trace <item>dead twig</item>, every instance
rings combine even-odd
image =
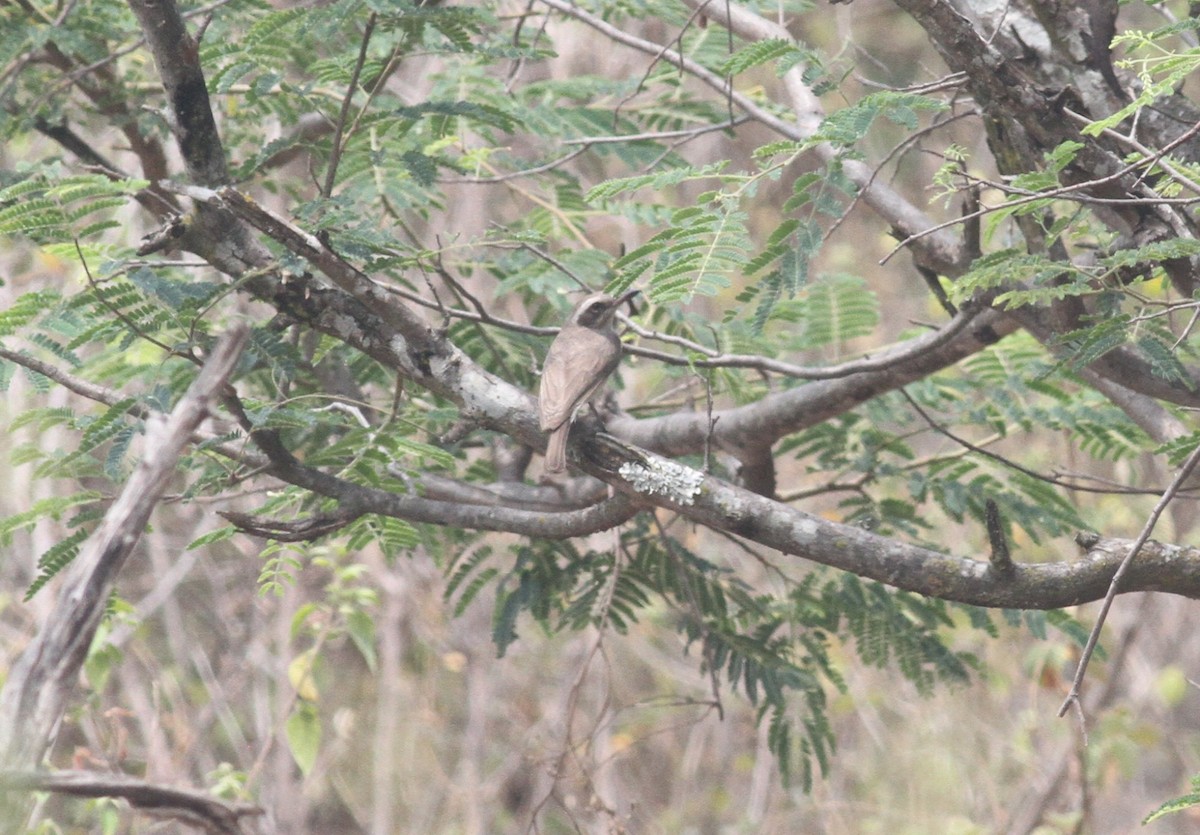
[[[1121,580],[1136,556],[1148,539],[1161,515],[1200,461],[1200,446],[1197,446],[1189,455],[1151,512],[1141,532],[1114,573],[1099,613],[1081,657],[1069,692],[1058,712],[1060,718],[1065,715],[1072,705],[1079,703],[1081,686],[1109,610],[1118,592]]]

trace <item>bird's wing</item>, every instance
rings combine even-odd
[[[553,342],[544,362],[539,391],[539,410],[540,424],[543,431],[551,431],[569,420],[576,409],[586,401],[614,369],[620,358],[621,346],[613,334],[606,334],[585,328],[575,328]]]

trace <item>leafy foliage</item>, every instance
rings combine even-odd
[[[623,632],[639,619],[638,612],[660,598],[671,608],[673,622],[705,672],[723,679],[760,708],[760,719],[770,724],[769,743],[787,777],[793,769],[806,791],[818,772],[826,772],[835,743],[828,714],[828,690],[846,691],[834,654],[837,635],[847,633],[865,662],[878,666],[893,665],[923,693],[929,693],[936,682],[965,682],[976,660],[946,646],[944,632],[952,623],[947,605],[862,582],[850,575],[831,576],[819,570],[806,575],[783,600],[760,594],[718,565],[691,552],[675,541],[665,545],[639,526],[624,541],[622,553],[581,551],[567,541],[548,548],[519,548],[514,567],[504,572],[491,563],[498,556],[486,548],[470,551],[452,568],[447,596],[459,595],[458,610],[463,609],[486,582],[500,578],[493,619],[493,637],[501,654],[518,639],[519,616],[527,612],[545,630],[577,629],[591,623]]]
[[[39,558],[38,564],[39,574],[30,585],[25,595],[27,601],[35,594],[53,577],[75,559],[79,552],[79,548],[91,532],[84,528],[79,528],[66,538],[58,542]]]
[[[903,149],[951,111],[950,99],[902,89],[865,89],[811,46],[780,38],[735,45],[673,3],[583,3],[603,21],[658,20],[679,30],[670,48],[731,82],[725,96],[696,90],[667,60],[604,77],[551,70],[559,28],[484,6],[336,0],[296,9],[242,1],[207,9],[199,56],[235,182],[406,304],[428,308],[430,324],[485,370],[532,391],[547,341],[536,326],[558,324],[580,288],[644,289],[639,346],[669,352],[674,365],[641,359],[627,394],[655,413],[745,404],[804,384],[805,370],[781,374],[753,364],[699,367],[725,353],[812,363],[839,360],[927,318],[909,311],[902,291],[867,280],[867,236],[850,216],[862,196],[847,170],[880,145]],[[105,0],[65,6],[54,25],[33,5],[0,9],[0,132],[20,162],[0,171],[0,238],[51,277],[18,286],[0,313],[1,385],[11,388],[19,367],[36,393],[70,385],[72,407],[48,400],[10,419],[11,458],[51,492],[0,521],[6,543],[42,522],[69,531],[41,556],[26,597],[36,594],[74,559],[108,496],[126,477],[146,419],[179,399],[216,336],[231,320],[255,323],[235,390],[182,467],[177,498],[196,507],[225,501],[279,463],[227,454],[270,438],[302,464],[346,485],[421,499],[422,484],[447,476],[465,487],[509,485],[495,418],[399,380],[379,355],[302,327],[287,306],[265,313],[239,282],[176,252],[139,255],[136,238],[179,208],[176,189],[123,173],[121,165],[163,178],[171,136],[157,79],[126,4]],[[371,673],[378,665],[376,603],[360,553],[378,555],[383,566],[425,554],[444,571],[444,603],[457,615],[490,604],[492,641],[501,657],[513,650],[529,622],[548,633],[596,630],[608,640],[651,626],[673,630],[697,671],[751,704],[783,771],[806,789],[830,767],[836,743],[833,698],[847,698],[846,657],[899,674],[920,695],[968,680],[978,661],[961,647],[963,633],[999,634],[989,615],[818,568],[793,574],[759,555],[759,583],[732,570],[725,541],[685,532],[646,512],[622,527],[606,549],[591,541],[502,539],[357,511],[317,491],[276,484],[237,495],[271,531],[334,520],[309,542],[270,541],[257,552],[260,595],[317,594],[295,614],[291,640],[308,642],[292,659],[294,699],[281,726],[302,773],[318,775],[331,739],[319,678],[331,645],[343,640]],[[1160,382],[1190,386],[1194,301],[1170,296],[1166,266],[1200,258],[1200,243],[1184,237],[1135,241],[1111,234],[1064,186],[1087,146],[1072,139],[1044,152],[1036,169],[1008,177],[979,234],[975,263],[947,283],[949,302],[1022,312],[1066,303],[1083,307],[1081,322],[1048,346],[1015,334],[940,372],[878,386],[885,393],[800,429],[774,447],[777,470],[823,513],[895,538],[947,548],[947,529],[979,541],[989,502],[1000,509],[1004,533],[1034,547],[1089,526],[1088,508],[1066,491],[1043,437],[1062,434],[1088,463],[1123,468],[1152,449],[1178,460],[1195,438],[1158,448],[1139,425],[1084,383],[1079,371],[1118,350],[1141,361]],[[796,67],[815,93],[842,102],[802,139],[795,132],[737,154],[697,147],[740,128],[732,92],[779,120],[764,85]],[[1153,58],[1171,28],[1125,36],[1144,87],[1127,109],[1093,125],[1092,136],[1165,95],[1196,69],[1193,53]],[[1065,613],[1004,613],[1005,622],[1040,636],[1051,626],[1078,642],[1081,624]],[[949,193],[975,171],[961,145],[946,144],[935,183]],[[308,264],[275,247],[282,284],[321,292]],[[215,550],[245,538],[228,525],[191,538],[191,549]],[[685,463],[732,479],[728,450],[705,450]],[[86,138],[120,135],[111,160],[80,154]],[[1165,178],[1167,157],[1146,178]]]

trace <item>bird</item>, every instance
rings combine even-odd
[[[543,473],[551,475],[563,472],[566,468],[566,444],[576,412],[594,396],[617,366],[621,357],[622,345],[613,327],[613,318],[620,305],[637,295],[639,291],[631,290],[617,297],[602,292],[589,295],[576,306],[569,319],[552,342],[543,364],[538,397],[540,429],[549,433]]]

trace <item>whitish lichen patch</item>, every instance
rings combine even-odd
[[[700,491],[704,477],[701,472],[665,459],[652,459],[643,463],[627,462],[621,465],[618,471],[621,476],[639,492],[648,495],[661,495],[678,504],[691,505]]]
[[[795,527],[797,538],[801,541],[813,541],[820,537],[821,531],[821,527],[815,519],[802,519]]]

